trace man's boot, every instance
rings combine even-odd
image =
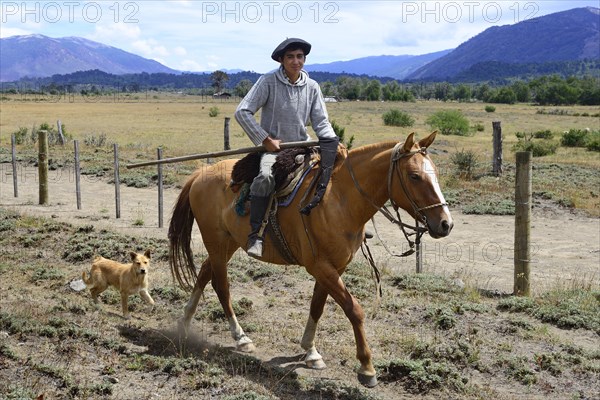
[[[266,214],[270,201],[270,197],[255,196],[251,196],[250,205],[250,221],[251,231],[248,237],[247,248],[247,254],[255,258],[259,258],[262,257],[263,249],[263,238],[259,236],[259,232]]]

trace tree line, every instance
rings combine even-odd
[[[378,78],[361,75],[311,72],[310,76],[319,82],[324,96],[348,101],[399,101],[410,102],[418,99],[467,102],[474,101],[510,104],[521,102],[530,102],[542,105],[600,105],[600,80],[597,76],[569,77],[562,77],[558,75],[548,75],[525,80],[506,81],[502,83],[491,82],[475,83],[427,82],[404,82],[388,78]],[[15,93],[39,92],[53,94],[58,93],[109,94],[115,91],[128,92],[171,90],[185,91],[191,94],[211,95],[224,92],[241,97],[245,95],[260,76],[259,73],[247,71],[230,74],[218,70],[212,73],[196,74],[188,73],[184,74],[148,73],[116,75],[97,70],[92,70],[63,75],[55,75],[49,78],[23,79],[17,82],[2,83],[2,92]]]

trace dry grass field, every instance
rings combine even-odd
[[[460,109],[468,119],[471,126],[480,125],[484,131],[474,131],[472,136],[440,135],[434,145],[435,159],[443,186],[449,191],[449,200],[478,212],[478,206],[472,203],[472,194],[484,193],[483,203],[495,204],[511,200],[513,185],[511,167],[515,163],[512,147],[517,141],[516,132],[535,132],[541,130],[550,130],[555,133],[554,142],[558,141],[562,132],[572,129],[600,129],[600,118],[581,115],[598,115],[600,107],[541,107],[523,104],[513,105],[495,105],[496,111],[492,113],[485,112],[485,104],[430,101],[419,101],[414,103],[386,102],[341,102],[328,104],[329,118],[345,129],[346,138],[354,137],[354,146],[386,140],[401,140],[413,131],[422,137],[432,130],[425,122],[430,115],[441,110]],[[32,95],[9,95],[2,98],[0,113],[0,147],[5,148],[2,160],[7,161],[11,134],[24,127],[30,131],[44,122],[55,126],[58,119],[64,124],[69,135],[83,143],[102,137],[106,140],[101,148],[81,144],[82,152],[95,152],[94,156],[88,156],[82,168],[99,169],[91,164],[105,164],[104,168],[110,168],[112,161],[112,143],[118,143],[123,164],[156,158],[156,149],[161,146],[164,158],[223,150],[224,117],[230,117],[230,148],[248,147],[252,145],[232,116],[238,101],[209,101],[206,97],[169,93],[149,94],[110,96],[89,99],[78,96],[71,98],[36,97]],[[538,173],[534,174],[533,191],[560,204],[583,210],[593,216],[600,216],[600,181],[596,172],[600,166],[600,154],[580,148],[559,147],[556,154],[534,159],[534,168],[539,167]],[[458,151],[473,151],[477,156],[477,173],[481,178],[474,181],[456,181],[450,156]],[[490,179],[492,152],[492,121],[500,121],[502,125],[504,157],[507,173],[502,179]],[[413,126],[404,128],[384,126],[382,114],[395,107],[411,115],[416,120]],[[185,164],[172,164],[167,169],[167,183],[174,184],[180,182],[194,166],[194,162]],[[72,162],[72,147],[54,147],[53,158],[63,164]],[[30,153],[29,159],[36,158],[33,147],[30,143],[19,150],[21,154]],[[209,111],[217,107],[219,114],[215,117],[209,117]],[[562,166],[559,174],[554,170],[556,165]],[[142,171],[124,171],[139,175]]]
[[[232,117],[238,102],[232,100],[216,101],[200,96],[165,94],[147,96],[142,94],[136,97],[103,97],[90,100],[77,96],[72,99],[37,98],[32,95],[7,95],[1,101],[0,144],[10,140],[10,134],[22,127],[30,128],[35,124],[46,122],[53,124],[60,119],[74,139],[83,140],[84,136],[105,134],[110,142],[115,142],[122,146],[140,146],[152,149],[161,146],[170,154],[175,155],[221,150],[223,146],[223,117]],[[545,129],[560,132],[574,128],[598,128],[600,121],[595,117],[537,114],[538,110],[562,110],[572,113],[587,113],[591,115],[598,113],[600,108],[585,106],[542,107],[530,105],[495,105],[496,111],[490,114],[484,111],[485,104],[430,101],[419,101],[414,103],[388,102],[350,102],[328,103],[330,119],[345,127],[347,135],[355,135],[355,146],[385,140],[400,140],[412,131],[422,135],[432,130],[425,123],[427,117],[437,111],[451,109],[461,109],[472,125],[481,123],[486,129],[472,137],[445,137],[447,150],[468,148],[488,154],[491,150],[492,121],[501,121],[506,147],[516,142],[515,131],[532,132]],[[412,115],[416,121],[413,127],[402,128],[383,126],[382,114],[392,108],[397,108]],[[231,147],[246,147],[251,144],[237,123],[232,118],[231,127]],[[594,163],[600,165],[597,155],[583,152],[569,155],[577,163]],[[211,107],[219,108],[219,116],[212,118],[208,117]],[[544,161],[566,161],[564,155]],[[511,152],[505,151],[506,160],[511,161]]]
[[[168,270],[166,236],[141,218],[129,220],[128,230],[109,215],[108,208],[88,210],[67,220],[62,217],[63,199],[43,209],[44,217],[18,210],[32,209],[36,204],[0,205],[0,399],[179,399],[186,398],[240,400],[295,399],[395,400],[400,399],[545,399],[600,399],[600,271],[594,272],[594,257],[600,257],[598,235],[600,208],[600,153],[560,147],[554,156],[534,158],[534,209],[549,216],[535,221],[547,240],[561,239],[544,245],[547,254],[574,246],[581,254],[566,259],[565,274],[534,290],[532,298],[513,297],[475,279],[476,264],[455,265],[463,274],[428,273],[417,275],[394,258],[382,264],[384,297],[376,308],[369,266],[358,254],[343,278],[368,313],[367,334],[374,352],[380,384],[370,391],[359,386],[354,373],[357,364],[351,328],[341,309],[329,299],[317,335],[317,345],[329,368],[315,373],[303,367],[299,342],[308,312],[313,282],[303,269],[259,263],[242,253],[236,254],[229,268],[233,300],[241,325],[258,346],[255,356],[236,353],[214,291],[208,287],[193,322],[194,330],[186,339],[176,327],[189,295],[175,286]],[[433,101],[410,103],[341,102],[328,104],[329,116],[355,138],[354,146],[385,140],[401,140],[414,130],[421,138],[431,130],[424,120],[441,109],[461,109],[472,125],[481,124],[485,129],[469,137],[437,136],[432,157],[439,168],[442,188],[452,209],[467,214],[510,213],[514,184],[514,153],[510,151],[517,131],[599,129],[599,119],[571,114],[598,114],[598,107],[560,107],[572,115],[537,114],[539,107],[528,105],[496,105],[495,113],[486,113],[482,103],[446,103]],[[81,141],[82,170],[104,184],[112,175],[112,143],[119,144],[121,164],[155,159],[157,147],[163,147],[163,158],[222,150],[224,117],[233,117],[236,101],[208,101],[199,97],[161,93],[90,101],[9,96],[0,102],[0,190],[13,191],[9,170],[11,133],[61,119],[70,138]],[[103,294],[100,309],[94,306],[87,291],[74,291],[70,285],[90,264],[94,252],[124,262],[130,250],[140,250],[154,248],[149,286],[157,307],[149,314],[139,298],[131,300],[132,321],[121,319],[118,292],[109,290]],[[493,120],[503,122],[505,173],[501,178],[489,176]],[[469,181],[458,178],[450,160],[453,153],[465,149],[473,150],[480,158],[476,177]],[[154,186],[155,168],[121,170],[122,180],[129,186]],[[395,107],[416,118],[412,128],[384,127],[382,114]],[[166,166],[165,179],[173,193],[196,163],[190,162]],[[474,222],[460,226],[463,235],[492,236],[505,220],[486,219],[488,225]],[[51,164],[59,170],[72,166],[72,146],[51,146]],[[36,158],[35,145],[28,140],[17,148],[20,164],[32,165]],[[251,144],[232,118],[230,143],[232,148],[247,147]],[[586,229],[585,242],[569,243],[576,233],[561,232],[555,221]],[[214,106],[220,111],[217,117],[208,117]],[[195,256],[202,256],[201,244],[196,243]],[[498,269],[503,262],[485,266],[491,270]],[[539,265],[553,264],[550,256]],[[97,193],[107,197],[113,188]]]

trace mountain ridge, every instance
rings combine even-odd
[[[388,55],[370,56],[344,61],[337,61],[329,63],[306,64],[305,69],[310,72],[313,71],[339,73],[364,74],[374,76],[387,77],[402,80],[421,67],[432,61],[449,53],[453,49],[449,49],[436,52],[419,55]]]
[[[408,76],[408,80],[431,79],[450,79],[478,63],[489,61],[495,61],[507,63],[539,63],[600,58],[600,9],[591,7],[583,7],[551,14],[509,25],[491,27],[460,45],[450,53],[427,64]]]
[[[165,66],[154,60],[150,60],[106,44],[75,36],[59,38],[54,38],[38,34],[32,35],[19,35],[0,39],[0,82],[13,81],[25,77],[43,77],[80,71],[98,69],[108,72],[119,74],[147,72],[152,73],[156,72],[175,73],[181,72]]]

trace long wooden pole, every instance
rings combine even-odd
[[[256,147],[251,147],[229,150],[209,153],[201,154],[195,154],[191,155],[144,162],[125,165],[128,169],[146,166],[161,164],[180,162],[201,159],[251,153],[267,151],[264,146],[254,146]],[[281,144],[279,148],[284,149],[298,147],[311,147],[318,146],[319,141],[303,141],[301,142],[290,142]]]

